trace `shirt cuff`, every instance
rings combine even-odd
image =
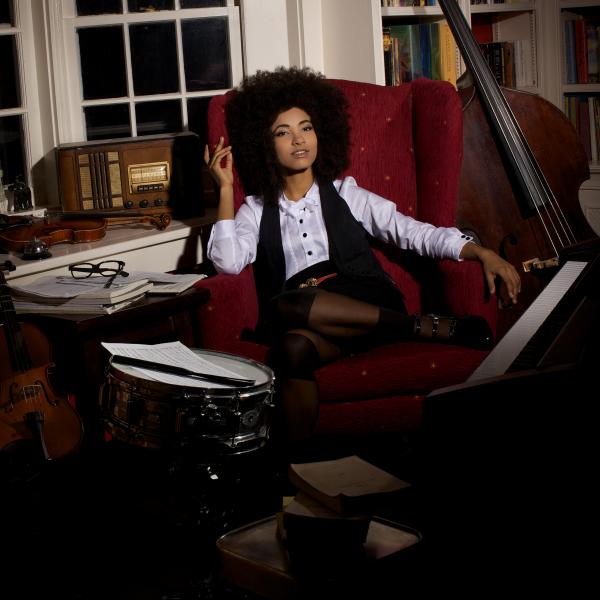
[[[465,259],[460,258],[460,254],[464,246],[469,242],[476,243],[473,238],[473,237],[463,233],[461,233],[456,246],[457,252],[456,260],[461,261]]]
[[[215,242],[224,239],[231,238],[235,237],[235,221],[232,219],[228,219],[226,220],[221,220],[214,223],[211,235],[211,241]]]

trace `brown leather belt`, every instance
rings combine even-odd
[[[298,286],[300,288],[315,287],[324,281],[337,275],[337,273],[333,273],[317,278],[309,278]]]

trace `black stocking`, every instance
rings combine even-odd
[[[440,341],[466,342],[456,334],[456,319],[448,317],[418,317],[406,315],[402,312],[380,307],[342,295],[318,289],[311,289],[287,292],[273,299],[271,306],[275,324],[280,332],[280,342],[273,349],[273,365],[279,379],[288,439],[292,441],[309,438],[312,433],[318,415],[319,397],[313,372],[321,366],[338,358],[352,347],[352,340],[362,338],[383,343],[418,337]],[[468,331],[469,320],[462,323],[463,331]],[[476,322],[477,327],[475,333],[479,335],[480,324]]]
[[[322,290],[315,289],[288,292],[276,297],[271,304],[276,323],[281,332],[296,328],[306,328],[328,338],[348,338],[373,334],[384,334],[386,339],[401,339],[409,337],[414,331],[416,319],[401,312],[383,308],[342,295]]]
[[[285,333],[273,349],[273,365],[280,381],[280,391],[282,399],[287,441],[293,442],[309,438],[312,434],[318,416],[319,400],[318,390],[313,372],[322,365],[339,358],[342,352],[336,344],[311,331],[302,329],[294,329]]]

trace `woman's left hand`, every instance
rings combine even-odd
[[[490,249],[482,247],[472,243],[466,243],[461,254],[461,258],[477,258],[482,264],[484,272],[490,293],[496,293],[496,278],[499,277],[505,285],[508,294],[513,304],[516,304],[518,296],[521,290],[521,279],[515,267]]]

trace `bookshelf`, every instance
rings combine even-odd
[[[559,23],[560,72],[557,74],[555,90],[556,102],[565,113],[579,132],[590,161],[591,178],[583,186],[580,196],[583,209],[596,232],[600,232],[600,208],[599,204],[600,192],[600,2],[565,0],[558,2],[557,10]]]
[[[512,2],[496,3],[489,1],[461,0],[459,3],[472,28],[475,37],[480,44],[500,84],[507,87],[512,87],[539,94],[537,27],[536,3],[532,2]],[[381,18],[384,34],[388,31],[404,27],[420,28],[444,23],[444,17],[437,3],[424,6],[385,6],[385,4],[410,4],[412,0],[381,0]],[[465,71],[459,52],[455,49],[455,61],[458,76]],[[386,73],[385,80],[377,82],[390,84],[393,79]],[[388,63],[383,66],[385,71]]]
[[[492,1],[457,0],[478,41],[487,43],[519,41],[522,56],[528,56],[526,75],[515,82],[514,87],[527,92],[538,94],[565,112],[565,97],[574,94],[600,97],[600,82],[567,83],[564,26],[565,13],[573,13],[589,19],[597,17],[600,25],[600,3],[589,0],[507,0],[501,3]],[[330,77],[363,81],[386,85],[386,59],[384,51],[384,32],[386,27],[408,24],[439,23],[444,17],[438,5],[430,6],[381,6],[393,3],[389,0],[328,0],[321,4],[321,16],[324,72]],[[590,148],[590,179],[583,184],[580,194],[582,208],[592,227],[600,236],[600,139],[596,151],[599,159],[593,161]],[[464,72],[464,66],[457,51],[456,62],[457,76]]]

